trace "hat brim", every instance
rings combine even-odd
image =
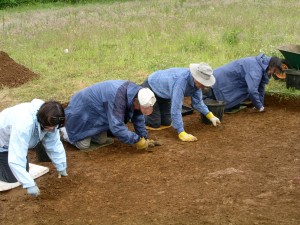
[[[195,80],[207,87],[210,87],[214,85],[216,81],[214,76],[212,75],[211,75],[209,80],[203,79],[204,78],[200,77],[199,72],[201,72],[197,70],[198,64],[190,64],[190,70],[192,75]]]

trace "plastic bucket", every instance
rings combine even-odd
[[[210,100],[204,100],[204,102],[208,108],[214,115],[214,116],[218,117],[221,122],[223,117],[224,111],[225,103],[224,101],[220,101],[214,100],[208,99]],[[211,124],[211,121],[208,119],[207,119],[205,115],[201,114],[201,119],[202,123],[207,124]]]
[[[182,116],[189,115],[193,113],[194,109],[190,107],[183,105],[182,106],[182,111],[181,112]]]
[[[289,88],[293,88],[300,89],[300,70],[296,70],[288,69],[290,70],[285,70],[286,76],[286,87]]]

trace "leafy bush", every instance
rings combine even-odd
[[[119,1],[117,0],[1,0],[0,3],[0,9],[3,9],[9,7],[14,7],[27,4],[30,5],[30,4],[43,3],[57,3],[57,2],[69,4],[85,3],[92,2],[98,2],[102,3],[109,2],[114,2]],[[118,0],[120,1],[124,1],[126,0]]]

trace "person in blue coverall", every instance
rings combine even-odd
[[[58,172],[58,177],[67,176],[66,167],[67,169],[66,156],[64,146],[60,140],[60,136],[58,128],[64,126],[65,118],[64,110],[61,104],[56,101],[49,101],[45,102],[39,99],[35,99],[30,102],[22,103],[17,105],[3,110],[0,114],[0,180],[5,182],[12,183],[19,181],[31,196],[38,196],[40,191],[37,185],[29,173],[28,149],[33,148],[41,141],[49,157],[52,161]]]
[[[282,72],[282,59],[275,57],[268,57],[263,54],[254,57],[250,57],[239,59],[217,68],[213,72],[216,79],[216,83],[212,87],[212,93],[210,94],[211,98],[221,101],[225,101],[225,110],[229,111],[236,108],[240,106],[240,103],[249,98],[252,102],[258,112],[264,112],[264,102],[265,86],[268,82],[271,75]]]
[[[66,126],[62,131],[64,140],[69,142],[74,145],[80,150],[84,150],[90,147],[91,142],[97,143],[101,146],[112,144],[113,140],[107,137],[107,132],[110,131],[113,135],[124,143],[128,144],[132,144],[138,149],[147,149],[149,144],[148,136],[145,125],[144,115],[148,115],[152,113],[153,107],[156,99],[153,93],[150,89],[142,87],[129,81],[121,80],[111,80],[98,83],[88,87],[74,94],[71,99],[66,109]],[[135,132],[130,131],[126,125],[128,121],[132,121]]]
[[[194,108],[204,115],[211,121],[214,126],[220,125],[220,120],[209,111],[202,99],[202,88],[209,87],[214,84],[215,80],[212,68],[207,64],[202,62],[198,64],[190,64],[190,68],[172,68],[164,70],[160,70],[153,73],[146,79],[142,86],[150,88],[155,94],[157,101],[154,106],[152,115],[146,116],[146,125],[153,128],[158,128],[161,126],[167,126],[172,125],[177,130],[179,139],[183,141],[197,141],[196,137],[185,132],[181,113],[184,97],[191,96],[192,107]]]

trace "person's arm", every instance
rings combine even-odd
[[[269,79],[267,73],[266,75],[265,73],[262,77],[262,79],[259,85],[259,88],[258,88],[260,100],[264,107],[264,103],[265,87],[267,83],[268,85]]]
[[[184,96],[185,90],[187,83],[188,82],[184,79],[180,79],[182,80],[177,80],[177,81],[174,86],[172,95],[171,100],[171,110],[172,126],[177,130],[179,139],[184,142],[197,141],[197,138],[194,136],[185,132],[183,123],[182,114],[181,115]]]
[[[139,150],[143,150],[148,148],[148,143],[145,138],[146,137],[140,136],[134,132],[130,131],[123,121],[122,123],[122,121],[111,114],[111,115],[108,116],[108,118],[110,130],[114,136],[124,143],[129,144],[131,144]]]
[[[259,94],[260,101],[264,107],[264,102],[265,88],[265,84],[261,83],[259,86],[258,90]]]
[[[26,128],[14,126],[12,126],[9,143],[8,158],[8,163],[11,170],[14,175],[18,181],[22,184],[23,188],[27,188],[32,187],[36,185],[33,179],[30,175],[26,170],[28,147],[31,136],[29,135],[33,132],[30,128]]]
[[[177,130],[178,134],[179,134],[184,131],[184,126],[181,111],[182,113],[182,107],[184,98],[185,88],[187,84],[187,81],[184,79],[178,79],[175,84],[173,88],[173,92],[171,94],[171,114],[172,124],[173,128]]]
[[[261,79],[261,74],[255,73],[255,71],[251,71],[250,73],[246,74],[245,78],[248,88],[249,97],[251,100],[256,109],[261,110],[259,109],[263,109],[263,103],[261,100],[261,96],[263,95],[264,91],[264,85],[260,87]]]
[[[208,108],[205,104],[203,100],[203,97],[202,92],[199,88],[198,90],[194,92],[191,98],[192,100],[192,104],[195,109],[204,115],[211,121],[214,126],[216,126],[221,123],[219,119],[220,118],[215,117],[212,112],[210,112]]]
[[[198,111],[204,115],[206,115],[210,112],[208,108],[203,101],[203,98],[202,91],[199,89],[197,90],[192,94],[191,99],[192,104],[193,108],[194,108]]]
[[[148,138],[148,134],[145,126],[145,118],[143,114],[141,113],[134,113],[134,114],[131,120],[133,124],[135,131],[140,137],[144,137],[146,139]]]
[[[66,170],[67,166],[66,157],[66,153],[63,145],[60,139],[59,129],[55,129],[55,132],[48,132],[44,137],[42,140],[42,144],[44,145],[46,152],[60,175],[66,176]]]
[[[119,103],[115,105],[112,101],[108,103],[105,107],[106,107],[106,115],[107,117],[110,130],[114,136],[124,143],[129,144],[133,144],[137,143],[140,139],[141,137],[137,134],[134,132],[130,131],[124,122],[125,118],[126,110],[128,110],[126,106],[125,99],[124,102],[119,102]],[[118,107],[117,109],[114,107]]]

